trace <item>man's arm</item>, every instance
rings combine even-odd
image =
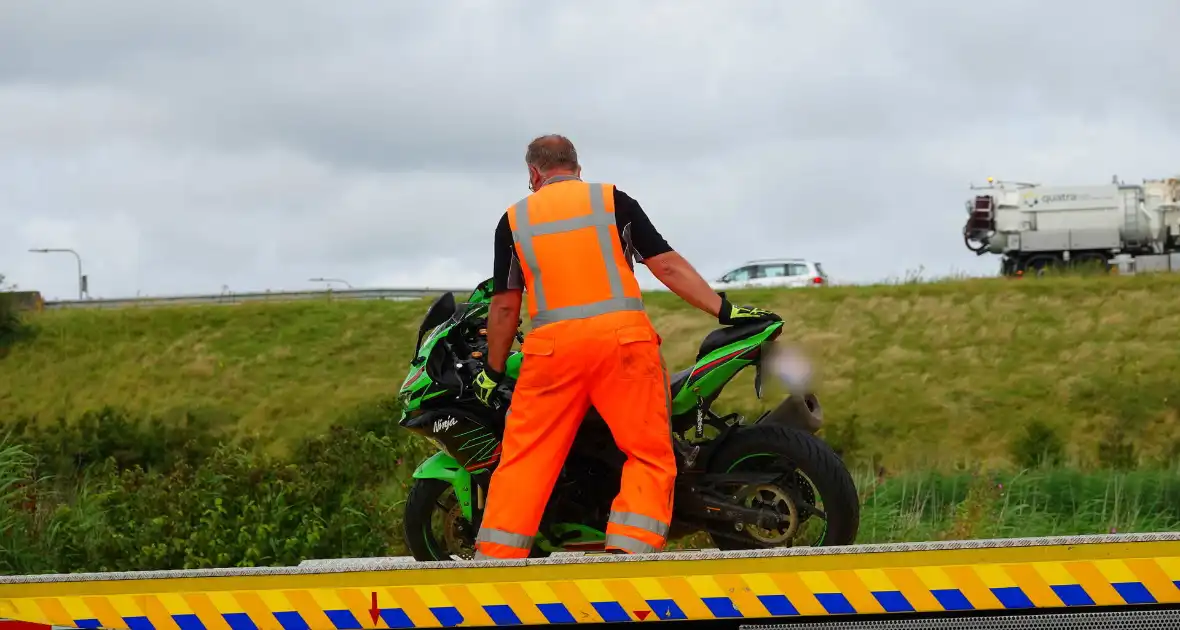
[[[522,292],[518,290],[507,290],[501,293],[495,293],[491,300],[487,326],[488,354],[486,367],[497,375],[504,374],[506,367],[506,359],[517,334],[522,302]]]
[[[618,221],[628,232],[630,244],[641,260],[661,283],[674,293],[693,306],[715,317],[719,315],[723,299],[709,286],[707,281],[679,254],[675,252],[658,231],[637,201],[615,188],[615,210]]]
[[[518,329],[522,299],[522,288],[523,284],[519,264],[515,259],[515,248],[506,212],[501,218],[496,228],[495,237],[493,283],[493,294],[489,310],[487,330],[488,352],[486,367],[496,375],[502,375],[506,367],[506,360]]]
[[[693,306],[717,318],[722,306],[722,298],[692,266],[688,261],[675,251],[669,252],[645,259],[645,263],[654,276],[671,291]]]

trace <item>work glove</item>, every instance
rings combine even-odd
[[[768,321],[781,321],[781,317],[774,313],[763,309],[745,306],[735,306],[729,301],[724,292],[718,294],[723,299],[718,316],[719,323],[723,325],[737,325],[749,323]]]
[[[492,407],[492,396],[504,375],[495,371],[490,368],[486,368],[478,373],[473,381],[476,397],[484,406]]]

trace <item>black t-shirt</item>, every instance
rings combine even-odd
[[[634,261],[642,262],[648,258],[672,251],[671,247],[657,230],[637,201],[617,188],[614,188],[614,198],[616,227],[629,264],[634,268]],[[500,219],[495,232],[493,287],[495,293],[510,289],[524,289],[524,283],[520,262],[517,257],[507,212]]]

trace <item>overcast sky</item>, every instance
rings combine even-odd
[[[966,251],[960,236],[969,183],[989,176],[1065,184],[1103,184],[1115,173],[1129,181],[1180,173],[1180,1],[1010,1],[796,0],[457,1],[234,0],[41,2],[0,0],[0,273],[22,286],[67,299],[77,292],[73,259],[25,252],[31,247],[70,247],[81,253],[94,297],[310,288],[310,276],[342,277],[357,286],[471,285],[491,274],[492,231],[503,209],[528,193],[523,149],[535,135],[567,134],[578,147],[586,179],[613,182],[639,200],[670,242],[710,278],[751,257],[803,256],[821,260],[834,279],[869,282],[923,267],[926,274],[994,274],[999,261]]]

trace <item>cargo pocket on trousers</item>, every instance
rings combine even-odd
[[[619,346],[619,374],[621,378],[630,380],[647,379],[657,379],[662,377],[662,369],[657,342],[657,337],[652,329],[642,326],[630,326],[617,329],[616,333]]]
[[[553,370],[550,364],[554,351],[554,339],[526,337],[521,347],[522,358],[521,373],[515,388],[530,388],[543,387],[553,380],[552,374]]]

